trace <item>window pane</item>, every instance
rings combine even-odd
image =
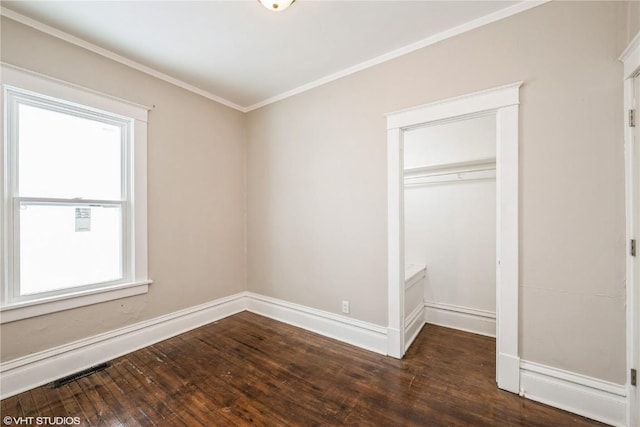
[[[20,287],[22,295],[38,293],[78,286],[118,280],[122,278],[121,206],[109,206],[99,207],[84,205],[39,205],[22,203],[20,209]]]
[[[18,155],[19,159],[18,182],[20,197],[76,198],[110,200],[121,200],[121,190],[122,127],[115,125],[36,107],[29,105],[19,104],[19,112]]]

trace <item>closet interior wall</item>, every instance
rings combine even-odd
[[[487,335],[495,336],[496,286],[496,188],[495,184],[496,118],[493,114],[413,129],[404,133],[405,207],[405,261],[408,266],[426,266],[426,276],[422,284],[422,294],[427,322]],[[415,296],[406,292],[405,308],[416,306]]]

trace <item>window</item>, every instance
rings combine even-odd
[[[149,284],[146,261],[146,109],[121,101],[3,65],[4,148],[3,153],[3,218],[2,322],[146,292]]]

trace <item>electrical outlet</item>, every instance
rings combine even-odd
[[[342,312],[346,314],[349,314],[350,310],[350,305],[349,301],[345,300],[343,300],[342,303]]]

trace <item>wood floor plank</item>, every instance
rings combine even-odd
[[[216,409],[219,405],[214,395],[207,396],[195,385],[207,379],[200,376],[193,370],[185,370],[180,364],[166,364],[168,359],[162,350],[158,350],[156,346],[152,346],[147,349],[149,353],[147,358],[150,362],[143,368],[152,372],[151,380],[160,388],[171,388],[175,391],[170,398],[181,408],[177,415],[191,422],[203,423],[207,420],[216,419],[218,425],[233,425],[232,421],[226,418],[224,413]],[[172,344],[165,342],[163,349]],[[176,379],[182,380],[177,384]]]
[[[129,398],[129,405],[137,409],[156,423],[164,425],[182,425],[174,421],[177,417],[175,414],[165,402],[166,397],[160,389],[156,391],[147,389],[148,383],[142,379],[138,372],[130,368],[130,361],[127,359],[120,359],[115,361],[108,370],[111,377]]]
[[[49,404],[49,400],[47,397],[47,391],[50,390],[46,387],[42,387],[31,390],[29,392],[33,400],[34,405],[37,409],[37,416],[46,417],[51,417],[55,416]]]
[[[243,312],[113,360],[109,368],[56,389],[40,388],[0,401],[2,413],[12,416],[80,416],[83,426],[117,425],[122,426],[313,426],[517,426],[538,427],[561,426],[597,426],[602,424],[497,389],[495,382],[495,339],[430,325],[426,325],[403,360],[382,356],[247,312]]]
[[[216,425],[237,425],[242,423],[243,417],[233,407],[239,404],[242,408],[250,406],[251,402],[241,402],[246,398],[233,387],[229,387],[227,383],[212,369],[212,360],[205,354],[193,350],[191,354],[194,363],[191,370],[181,365],[170,363],[171,371],[166,374],[170,376],[177,375],[181,377],[190,379],[188,385],[191,389],[190,395],[195,395],[200,405],[206,405],[207,412],[217,420]],[[198,344],[197,340],[171,340],[163,344],[163,348],[171,350],[163,356],[170,360],[170,355],[178,355],[176,347],[189,348],[189,345]],[[218,392],[222,389],[227,390],[226,394]],[[220,364],[216,363],[216,368],[221,369]]]
[[[88,417],[80,405],[78,401],[74,395],[71,391],[70,387],[63,386],[56,389],[57,394],[57,398],[61,401],[63,405],[63,409],[59,415],[74,417],[79,417],[80,420],[86,420]]]
[[[104,425],[104,421],[102,419],[100,411],[100,403],[94,401],[90,395],[86,394],[83,388],[78,381],[74,381],[62,386],[70,391],[78,403],[82,411],[82,413],[86,418],[82,420],[83,424],[85,422],[92,426],[100,426]]]
[[[28,416],[28,412],[24,408],[22,402],[23,398],[8,399],[4,399],[0,405],[0,415],[7,414],[12,414],[9,416],[16,417],[24,417]]]
[[[159,387],[141,368],[139,361],[139,355],[147,351],[143,349],[138,352],[133,353],[127,356],[121,366],[129,374],[128,378],[134,381],[138,392],[137,394],[138,400],[145,402],[159,415],[158,423],[162,425],[166,424],[179,425],[190,423],[197,425],[196,420],[186,417],[180,413],[180,409],[172,399],[173,389]]]

